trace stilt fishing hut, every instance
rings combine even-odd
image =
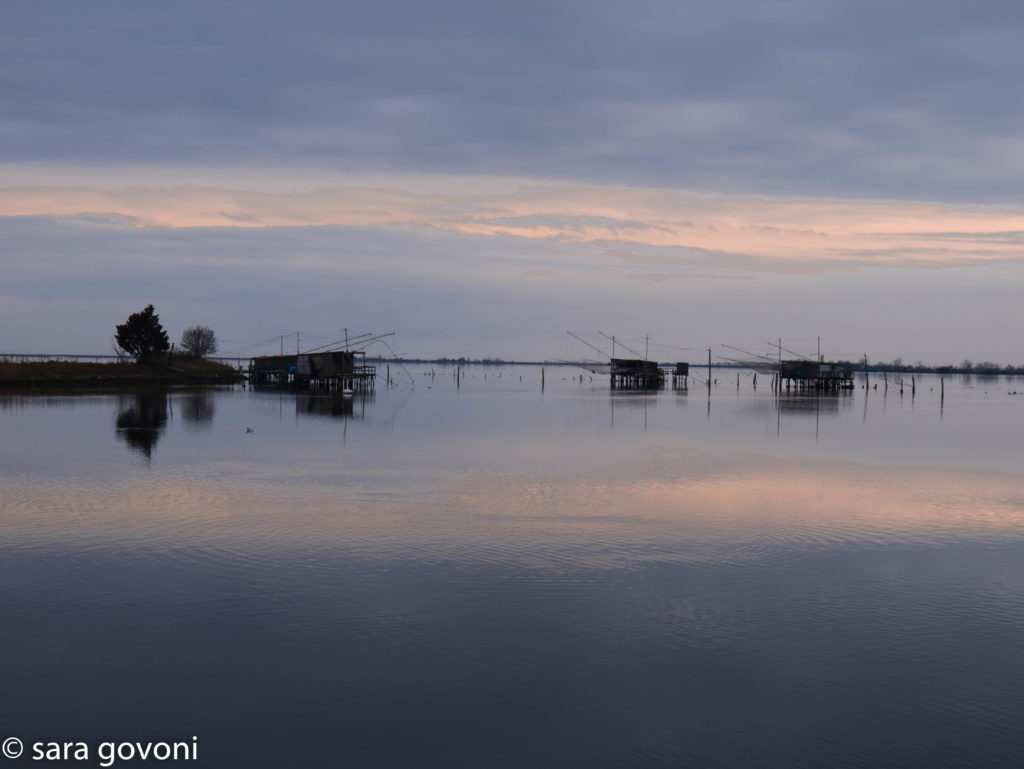
[[[828,362],[818,362],[806,360],[782,360],[779,365],[780,383],[784,382],[787,390],[793,387],[802,390],[833,391],[843,389],[852,389],[854,385],[852,365],[848,363]]]
[[[660,368],[657,362],[640,359],[630,359],[612,358],[610,372],[612,388],[647,389],[655,389],[661,387],[664,383],[664,373]]]

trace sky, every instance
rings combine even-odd
[[[763,355],[779,337],[790,351],[836,358],[954,363],[967,359],[1024,364],[1020,325],[1024,278],[1024,102],[1022,95],[1024,5],[1001,2],[746,0],[589,2],[273,2],[266,0],[142,3],[132,0],[6,0],[0,35],[0,353],[110,353],[115,325],[152,302],[174,341],[187,325],[210,325],[227,355],[322,345],[348,332],[393,332],[392,351],[412,357],[460,356],[534,360],[594,357],[567,329],[607,348],[600,331],[669,360],[735,356],[732,346]]]

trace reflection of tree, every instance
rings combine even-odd
[[[180,401],[182,418],[185,422],[200,425],[208,425],[212,423],[214,415],[214,399],[210,392],[195,392],[183,395]]]
[[[168,418],[167,393],[162,391],[141,391],[135,393],[129,398],[122,399],[116,421],[117,435],[125,440],[131,449],[144,455],[147,459],[151,458],[152,451],[160,436],[162,429],[166,426]]]

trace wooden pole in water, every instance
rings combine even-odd
[[[710,394],[712,376],[711,369],[711,364],[712,352],[711,348],[708,348],[708,389]]]
[[[940,408],[944,403],[944,377],[940,377]]]
[[[545,370],[542,366],[542,392],[544,391],[545,383]]]

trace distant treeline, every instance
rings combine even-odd
[[[925,373],[948,374],[969,374],[989,376],[1002,375],[1024,375],[1024,365],[1004,365],[990,361],[974,362],[970,360],[962,360],[959,364],[929,365],[918,361],[912,364],[906,363],[900,357],[888,362],[865,363],[863,359],[859,361],[835,361],[838,363],[848,365],[858,372],[866,370],[875,373]],[[567,362],[555,361],[514,361],[497,358],[450,358],[445,357],[432,359],[414,358],[388,359],[384,358],[367,358],[367,362],[384,363],[393,362],[457,366],[475,365],[494,366],[525,365],[575,365]],[[744,365],[731,362],[715,362],[714,367],[744,369]],[[704,364],[696,362],[690,365],[698,368]]]
[[[975,363],[970,360],[965,360],[958,364],[950,364],[935,366],[916,362],[912,364],[905,363],[901,358],[897,358],[889,362],[868,363],[867,370],[873,372],[958,374],[997,375],[1024,375],[1024,365],[1004,365],[990,361],[984,361]],[[865,367],[863,359],[858,362],[847,362],[856,370],[864,371]]]

